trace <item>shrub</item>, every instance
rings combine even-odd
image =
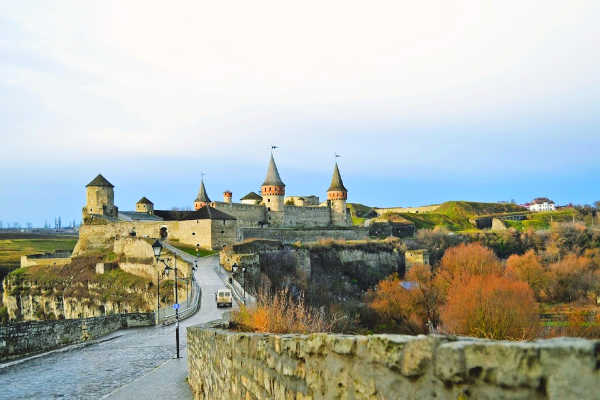
[[[545,288],[546,277],[545,270],[534,251],[530,250],[523,255],[513,255],[509,257],[506,263],[506,268],[505,272],[506,276],[512,279],[526,282],[534,291],[537,298],[540,298],[540,294]]]
[[[233,322],[244,328],[259,332],[282,333],[298,333],[327,332],[331,331],[334,320],[326,315],[324,311],[310,307],[306,304],[302,295],[294,300],[286,287],[271,295],[264,291],[259,292],[256,305],[248,306],[240,305],[240,311],[233,311]]]
[[[426,333],[427,311],[422,293],[415,288],[409,290],[402,286],[402,281],[396,273],[379,282],[375,290],[368,293],[366,297],[370,308],[374,310],[378,317],[378,330],[392,331],[406,333]],[[412,268],[420,268],[416,266]]]
[[[592,270],[594,263],[589,258],[570,253],[561,260],[549,266],[549,279],[552,285],[549,285],[548,292],[549,299],[556,302],[570,302],[585,298],[590,290],[594,289],[596,278]]]
[[[450,287],[446,305],[441,308],[441,318],[445,329],[451,333],[493,339],[523,340],[534,338],[538,330],[539,320],[538,311],[533,292],[527,283],[511,280],[504,277],[493,275],[472,275],[464,285],[454,285]]]

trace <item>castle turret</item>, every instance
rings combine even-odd
[[[333,225],[342,226],[349,224],[348,220],[349,220],[346,206],[347,194],[347,190],[344,185],[339,170],[337,162],[334,168],[331,184],[327,192],[327,196],[328,202],[331,208],[331,217]]]
[[[280,177],[272,153],[271,156],[265,180],[261,188],[261,193],[263,198],[263,202],[268,211],[279,212],[284,212],[284,207],[285,185]]]
[[[204,181],[202,180],[198,195],[194,202],[194,210],[198,210],[211,202],[206,192],[206,187],[205,189]]]
[[[86,185],[86,205],[83,210],[83,218],[85,222],[90,215],[99,215],[116,218],[119,210],[114,206],[114,186],[105,178],[100,174]]]
[[[232,203],[232,192],[228,190],[226,190],[223,194],[224,202],[230,204]]]
[[[150,200],[145,197],[142,197],[136,204],[136,212],[146,213],[152,215],[154,211],[153,208],[153,204]]]

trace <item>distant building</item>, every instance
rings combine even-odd
[[[530,203],[525,204],[525,207],[530,211],[534,212],[555,211],[556,207],[555,202],[545,197],[541,197],[535,199]]]
[[[241,204],[252,205],[259,205],[262,201],[263,200],[261,196],[254,192],[251,192],[246,195],[239,200],[241,200]]]

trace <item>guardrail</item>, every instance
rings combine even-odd
[[[200,307],[201,289],[194,279],[191,286],[191,292],[186,301],[180,303],[179,314],[179,320],[185,319],[196,313]],[[168,325],[172,324],[176,322],[176,311],[171,307],[163,307],[158,310],[157,317],[157,324]]]

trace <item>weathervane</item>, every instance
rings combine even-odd
[[[271,154],[273,154],[273,150],[277,149],[278,148],[280,147],[273,145],[271,147]]]

